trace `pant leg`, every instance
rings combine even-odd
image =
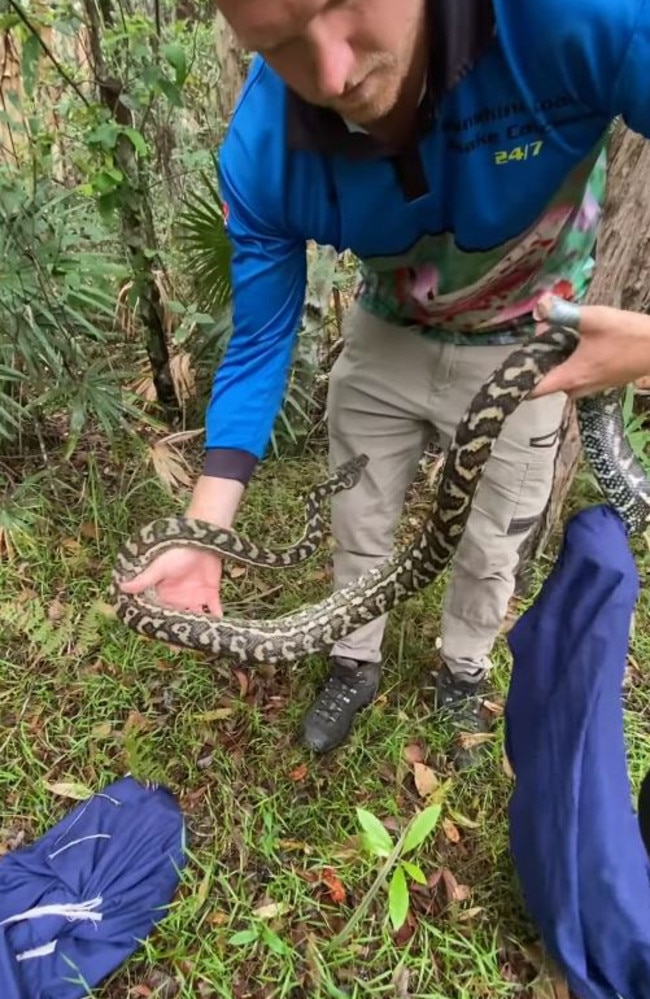
[[[452,671],[459,672],[490,666],[489,656],[505,617],[514,586],[520,548],[546,506],[552,485],[554,465],[566,396],[562,393],[522,403],[507,421],[490,457],[476,492],[471,513],[453,563],[443,605],[440,653]],[[480,386],[510,352],[512,347],[454,347],[453,380],[447,391],[435,397],[434,422],[448,438],[452,437],[457,423]]]
[[[353,581],[392,553],[394,533],[402,510],[406,490],[416,474],[418,462],[433,432],[428,417],[432,379],[445,379],[438,363],[440,350],[416,333],[390,324],[367,313],[355,305],[348,315],[344,335],[344,347],[331,372],[328,399],[328,421],[331,468],[357,454],[367,453],[369,461],[359,483],[350,490],[340,493],[332,499],[332,529],[335,542],[334,561],[334,582],[337,589]],[[337,642],[331,654],[378,663],[386,619],[383,615]]]

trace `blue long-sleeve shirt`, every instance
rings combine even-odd
[[[307,105],[293,94],[262,58],[255,58],[219,155],[219,180],[233,252],[234,331],[216,376],[206,419],[206,473],[246,481],[265,451],[283,397],[306,289],[306,240],[354,252],[361,264],[358,298],[362,307],[399,325],[418,326],[423,335],[476,343],[512,343],[531,329],[525,325],[540,294],[549,290],[580,301],[588,285],[591,257],[604,198],[606,141],[612,121],[620,114],[632,129],[650,136],[650,0],[444,0],[433,0],[430,6],[432,48],[426,94],[420,106],[417,133],[408,149],[394,150],[347,126],[334,112]]]

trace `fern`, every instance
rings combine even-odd
[[[105,626],[108,619],[115,615],[112,611],[102,600],[96,600],[86,610],[83,614],[76,629],[75,651],[81,656],[85,656],[99,644]]]
[[[165,782],[166,774],[160,762],[161,755],[156,746],[153,736],[136,727],[126,724],[123,739],[123,749],[127,770],[136,780],[146,784],[161,784]]]
[[[0,603],[0,621],[4,626],[5,633],[9,633],[17,637],[26,638],[29,644],[29,655],[31,660],[41,662],[58,658],[72,645],[74,634],[74,624],[71,606],[63,609],[63,614],[52,620],[40,599],[36,597],[21,603]]]
[[[56,613],[52,613],[52,603],[47,608],[37,596],[21,602],[0,602],[0,623],[5,633],[28,641],[30,660],[39,662],[55,660],[73,651],[75,656],[86,656],[100,641],[104,623],[108,615],[106,605],[97,599],[78,620],[71,605],[56,605]]]

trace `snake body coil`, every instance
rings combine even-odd
[[[328,652],[337,640],[400,604],[431,583],[449,564],[462,536],[479,480],[506,419],[551,369],[568,358],[579,342],[579,335],[571,329],[553,328],[515,350],[479,390],[460,422],[443,466],[432,508],[416,538],[410,545],[356,581],[316,604],[273,620],[247,620],[224,618],[163,608],[145,595],[125,595],[119,588],[119,580],[132,577],[164,550],[180,545],[203,548],[248,564],[278,567],[293,565],[312,554],[323,534],[319,505],[327,496],[355,484],[367,460],[362,455],[336,471],[328,482],[314,490],[308,501],[309,518],[303,539],[285,552],[264,551],[232,532],[184,518],[166,518],[145,527],[121,548],[109,593],[119,618],[139,634],[175,645],[235,658],[243,663],[273,663],[295,660],[317,652]],[[633,535],[646,529],[650,518],[650,485],[625,437],[618,391],[611,391],[577,402],[582,446],[605,496]]]

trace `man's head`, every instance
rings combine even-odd
[[[328,107],[362,126],[382,118],[393,110],[415,65],[422,67],[426,0],[216,0],[218,6],[245,47],[260,53],[291,88],[309,103]]]

